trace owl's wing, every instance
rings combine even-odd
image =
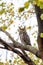
[[[27,45],[31,45],[30,39],[27,33],[24,33],[23,36],[24,38],[23,39],[26,44]]]

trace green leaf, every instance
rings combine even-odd
[[[40,33],[40,37],[43,38],[43,33]]]
[[[29,2],[25,2],[24,5],[25,8],[28,8],[29,4]]]
[[[43,15],[42,13],[40,17],[41,19],[42,21],[43,19]]]
[[[25,29],[29,29],[30,31],[31,27],[31,26],[30,26]]]
[[[5,14],[5,9],[1,9],[3,10],[0,10],[0,14],[1,16],[4,12]]]
[[[1,6],[3,6],[1,7],[5,6],[5,3],[2,2],[0,5]]]
[[[18,9],[18,11],[19,13],[23,11],[24,11],[24,7],[22,7]]]
[[[40,9],[43,9],[43,2],[40,2]]]
[[[4,24],[2,27],[3,30],[6,30],[7,28],[6,24],[5,26]]]

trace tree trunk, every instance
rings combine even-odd
[[[41,20],[40,16],[43,12],[43,9],[39,9],[41,8],[37,6],[35,6],[35,10],[37,19],[38,25],[38,35],[37,39],[39,51],[42,59],[43,59],[43,38],[40,37],[40,34],[43,33],[43,20]]]

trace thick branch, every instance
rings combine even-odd
[[[11,40],[12,41],[14,46],[12,46],[18,48],[22,49],[22,48],[33,53],[34,54],[38,57],[41,58],[40,55],[41,54],[37,52],[39,51],[33,47],[29,45],[24,45],[24,46],[18,42],[17,42],[12,38],[8,32],[1,29],[0,30],[0,31],[4,32]]]
[[[26,63],[30,65],[35,65],[33,61],[28,57],[28,59],[25,55],[25,54],[22,53],[10,45],[6,44],[8,43],[3,40],[1,38],[0,41],[5,47],[3,47],[9,50],[11,50],[20,56],[25,62]],[[2,47],[1,46],[1,48],[2,48]]]

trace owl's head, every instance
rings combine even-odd
[[[25,32],[26,32],[26,27],[19,27],[19,34],[21,34]]]

